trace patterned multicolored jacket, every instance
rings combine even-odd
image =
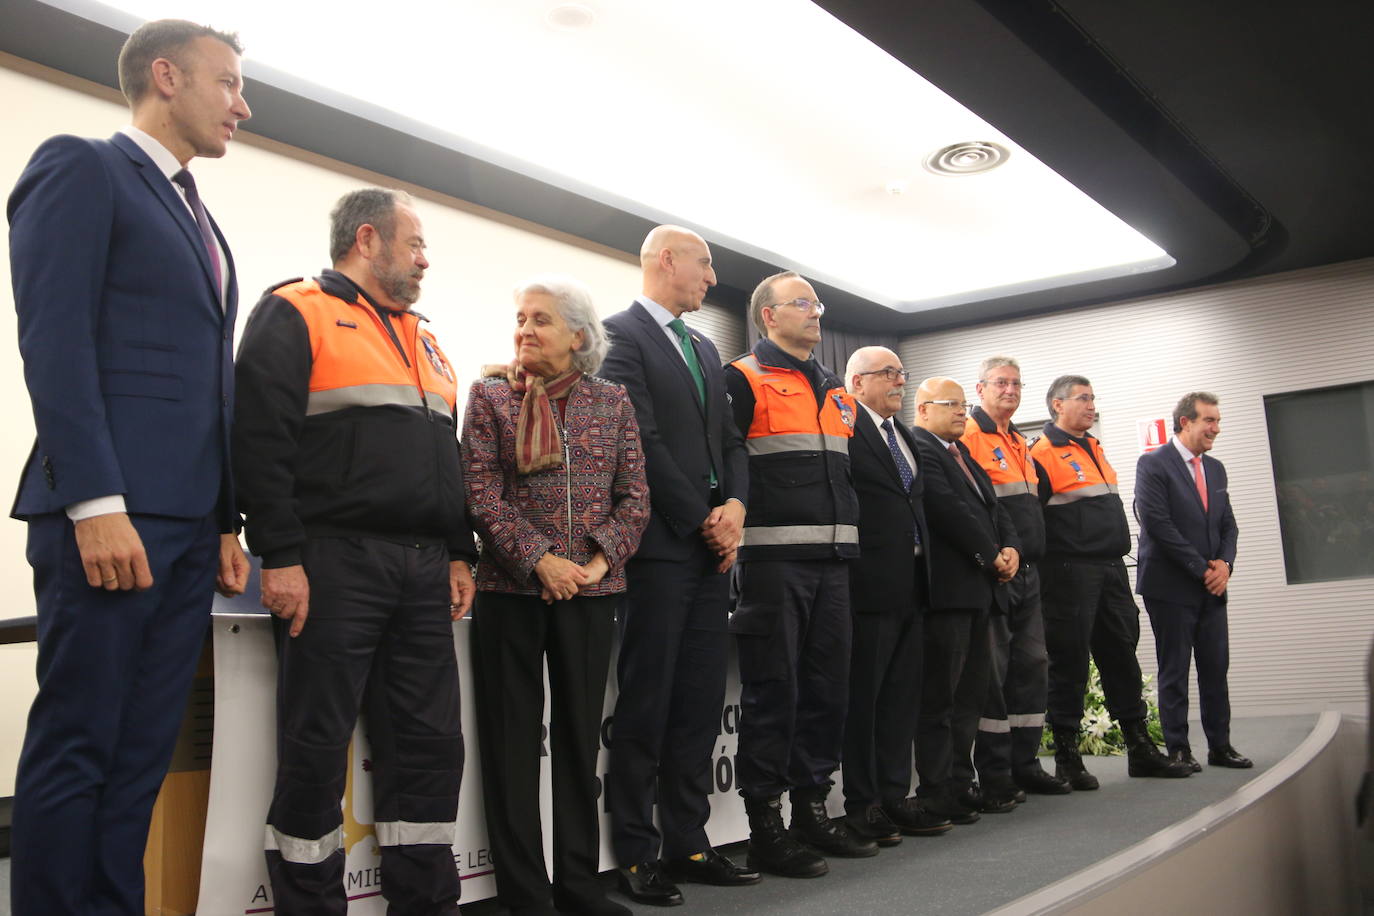
[[[523,394],[513,391],[507,379],[494,377],[477,380],[470,389],[462,433],[462,453],[468,512],[482,544],[475,583],[480,591],[538,596],[541,587],[533,566],[547,551],[585,565],[599,548],[610,562],[610,572],[584,594],[595,597],[625,591],[624,565],[637,549],[649,516],[648,488],[635,413],[622,385],[585,374],[569,394],[561,435],[565,449],[564,466],[521,476],[515,471],[515,431]]]

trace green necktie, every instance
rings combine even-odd
[[[675,318],[667,324],[677,337],[688,367],[695,381],[699,398],[704,410],[706,397],[704,377],[697,355],[692,345],[684,322],[679,318]],[[718,480],[714,467],[711,468],[710,482],[713,489],[717,486]]]
[[[677,337],[688,367],[695,381],[699,398],[704,407],[706,397],[704,377],[697,355],[691,343],[689,335],[685,325],[681,318],[675,318],[667,324]]]

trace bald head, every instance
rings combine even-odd
[[[716,282],[709,247],[703,238],[693,231],[674,225],[660,225],[650,231],[641,246],[640,257],[643,273],[643,294],[676,315],[700,309],[707,292]]]
[[[956,380],[946,377],[932,377],[923,381],[917,390],[915,425],[925,429],[946,442],[952,442],[962,435],[967,420],[964,389]]]
[[[884,419],[896,415],[901,409],[905,383],[905,374],[898,356],[886,347],[872,346],[857,349],[848,360],[845,373],[846,388],[862,403]]]

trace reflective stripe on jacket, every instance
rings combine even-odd
[[[250,547],[270,567],[295,564],[306,536],[372,536],[404,542],[446,542],[454,556],[474,556],[471,528],[467,524],[455,421],[456,380],[451,366],[417,313],[374,306],[346,276],[328,269],[317,280],[289,282],[266,292],[247,323],[236,366],[238,398],[234,434],[236,479]]]
[[[1119,495],[1116,472],[1107,461],[1098,440],[1088,434],[1083,437],[1088,449],[1051,422],[1046,422],[1043,435],[1031,446],[1030,454],[1044,474],[1049,495],[1044,504],[1047,555],[1095,558],[1118,558],[1129,552],[1131,543],[1124,507]]]
[[[1007,510],[1022,541],[1021,553],[1024,560],[1037,561],[1043,556],[1045,548],[1045,524],[1038,493],[1039,478],[1025,437],[1011,427],[1004,433],[998,430],[997,423],[980,407],[974,407],[961,439],[973,458],[987,472],[1000,502]]]
[[[848,449],[858,404],[841,386],[829,389],[819,407],[810,381],[796,369],[764,365],[751,353],[730,364],[747,379],[755,399],[753,419],[746,436],[750,475],[750,504],[740,551],[740,559],[800,559],[820,557],[852,558],[858,555],[858,505],[850,477]]]

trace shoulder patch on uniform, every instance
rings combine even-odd
[[[336,319],[335,324],[338,326],[352,329],[356,329],[358,326],[356,322],[343,319]]]

